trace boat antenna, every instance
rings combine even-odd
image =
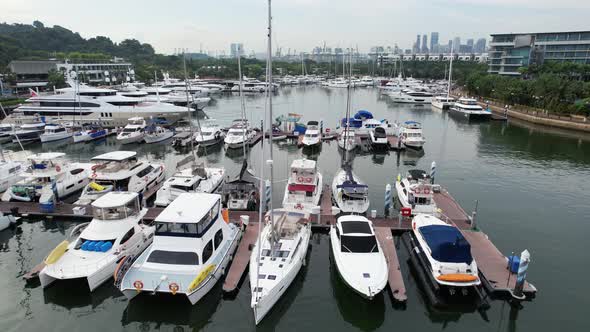
[[[447,100],[450,96],[450,94],[452,75],[452,67],[453,61],[454,55],[453,57],[454,47],[454,43],[452,43],[451,46],[451,52],[449,68],[449,76],[447,94]]]
[[[190,142],[191,151],[193,158],[193,164],[196,165],[196,159],[197,157],[195,153],[194,144],[195,137],[193,125],[191,119],[191,113],[189,97],[188,82],[187,78],[186,59],[184,52],[183,54],[183,68],[185,80],[186,103],[187,113],[187,117],[189,125],[191,135]],[[157,92],[158,88],[156,85],[156,90]],[[199,132],[200,130],[200,125],[199,127]],[[159,102],[159,98],[158,96],[158,100]],[[198,121],[198,116],[197,119]]]
[[[239,92],[242,122],[245,126],[244,121],[246,119],[245,102],[243,96],[242,86],[242,82],[241,59],[241,47],[242,46],[238,45],[238,63],[239,85]],[[243,136],[242,141],[244,157],[245,158],[247,159],[246,151],[247,147],[246,140],[246,133],[247,127],[242,129]],[[260,129],[263,130],[263,128]]]

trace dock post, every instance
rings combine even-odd
[[[524,284],[526,279],[526,274],[530,260],[530,253],[525,249],[521,254],[517,277],[515,287],[511,294],[515,299],[519,300],[523,300],[527,297],[523,293]]]
[[[271,185],[270,180],[266,180],[265,183],[265,204],[267,212],[270,208],[271,192]]]
[[[387,184],[385,190],[385,203],[384,205],[385,215],[389,215],[390,207],[391,209],[392,195],[392,188],[390,184]]]
[[[431,184],[434,184],[435,175],[436,171],[436,163],[434,160],[431,164],[430,179],[431,177]]]
[[[478,200],[475,200],[475,208],[473,212],[472,211],[471,222],[471,229],[473,230],[477,229],[476,219],[477,217],[478,204]]]

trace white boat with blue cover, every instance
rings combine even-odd
[[[332,194],[333,200],[341,212],[348,213],[362,214],[368,210],[370,203],[368,196],[368,186],[362,182],[358,176],[352,172],[350,165],[345,165],[335,174],[332,185]]]
[[[197,303],[217,282],[224,274],[241,237],[241,231],[237,225],[224,221],[221,212],[221,196],[216,194],[194,193],[184,193],[171,203],[155,220],[156,230],[153,243],[142,253],[135,260],[131,257],[121,263],[115,273],[116,284],[126,297],[130,300],[142,292],[176,294],[184,295],[193,304]]]
[[[73,229],[69,237],[71,241],[65,240],[61,243],[48,255],[45,261],[46,266],[42,270],[39,275],[42,287],[46,288],[57,280],[86,279],[91,292],[114,275],[116,265],[126,257],[137,255],[141,252],[152,242],[154,227],[143,224],[142,219],[147,212],[147,208],[142,208],[137,193],[123,192],[111,192],[93,202],[92,207],[94,217],[91,222],[79,225]]]

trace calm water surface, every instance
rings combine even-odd
[[[41,261],[54,246],[64,239],[75,224],[58,220],[24,221],[17,229],[0,232],[0,288],[3,296],[0,302],[0,331],[254,331],[319,331],[323,330],[346,331],[438,331],[444,329],[455,331],[575,331],[588,330],[589,287],[585,277],[589,271],[586,245],[590,227],[588,223],[590,136],[517,122],[470,124],[456,121],[445,113],[430,108],[393,104],[373,90],[356,90],[353,95],[354,109],[368,109],[378,118],[401,121],[413,119],[422,122],[427,140],[423,153],[412,152],[377,154],[358,152],[354,159],[354,169],[371,187],[371,208],[382,213],[385,183],[393,183],[397,174],[416,167],[428,170],[432,161],[438,162],[437,182],[447,187],[468,212],[479,199],[479,225],[505,255],[528,248],[532,255],[528,278],[540,290],[534,302],[525,302],[520,310],[512,310],[507,302],[495,300],[488,311],[479,312],[469,306],[440,311],[429,306],[406,261],[407,254],[403,246],[398,250],[409,298],[405,306],[395,306],[387,292],[370,302],[362,300],[342,283],[330,258],[329,237],[324,234],[314,234],[309,248],[307,264],[289,290],[259,327],[254,326],[250,305],[250,291],[247,276],[235,298],[223,298],[220,282],[198,305],[191,306],[180,297],[142,296],[129,303],[109,282],[90,294],[83,282],[57,283],[43,292],[39,284],[27,285],[20,277]],[[346,97],[344,90],[329,90],[318,87],[283,88],[275,98],[274,109],[276,115],[292,112],[303,114],[303,121],[323,120],[326,127],[335,127],[338,119],[344,116]],[[101,153],[131,148],[150,160],[164,160],[170,172],[183,156],[167,145],[140,145],[121,147],[111,138],[103,143],[75,145],[62,143],[30,147],[33,151],[65,151],[73,160],[86,160]],[[274,143],[276,178],[274,204],[280,204],[290,161],[301,156],[303,152],[291,143]],[[222,96],[205,111],[225,126],[239,116],[239,99],[235,96]],[[326,183],[330,183],[341,159],[335,141],[323,144],[321,152],[308,156],[317,159]],[[208,165],[222,165],[231,173],[237,172],[244,157],[241,153],[228,154],[220,147],[207,152]],[[264,113],[264,98],[250,95],[247,99],[248,117],[258,124]],[[252,150],[250,164],[258,168],[260,144]]]

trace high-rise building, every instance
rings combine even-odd
[[[438,49],[439,37],[439,33],[437,32],[431,32],[430,41],[430,50],[432,53],[436,53],[440,51]]]
[[[421,52],[424,53],[428,53],[428,42],[427,44],[428,38],[426,34],[425,33],[422,37],[422,43]]]
[[[467,39],[466,44],[467,47],[466,48],[467,53],[472,53],[473,51],[474,43],[474,39]]]
[[[460,52],[461,41],[460,37],[455,37],[453,41],[453,46],[454,50],[456,53]]]
[[[243,56],[245,53],[242,43],[232,43],[230,46],[230,56],[234,58],[237,58],[239,54],[239,56]]]
[[[453,50],[453,42],[454,41],[450,40],[448,42],[448,51],[450,54],[451,50]]]
[[[490,43],[489,56],[489,67],[488,72],[503,75],[520,75],[517,68],[528,66],[532,64],[541,64],[546,61],[559,62],[573,62],[583,64],[590,64],[590,31],[572,31],[570,32],[530,33],[508,34],[492,34],[492,39]]]
[[[477,40],[474,46],[474,53],[485,53],[486,51],[486,40],[485,38],[481,38]]]
[[[419,53],[420,49],[420,35],[418,34],[416,38],[416,41],[413,48],[414,53]]]

